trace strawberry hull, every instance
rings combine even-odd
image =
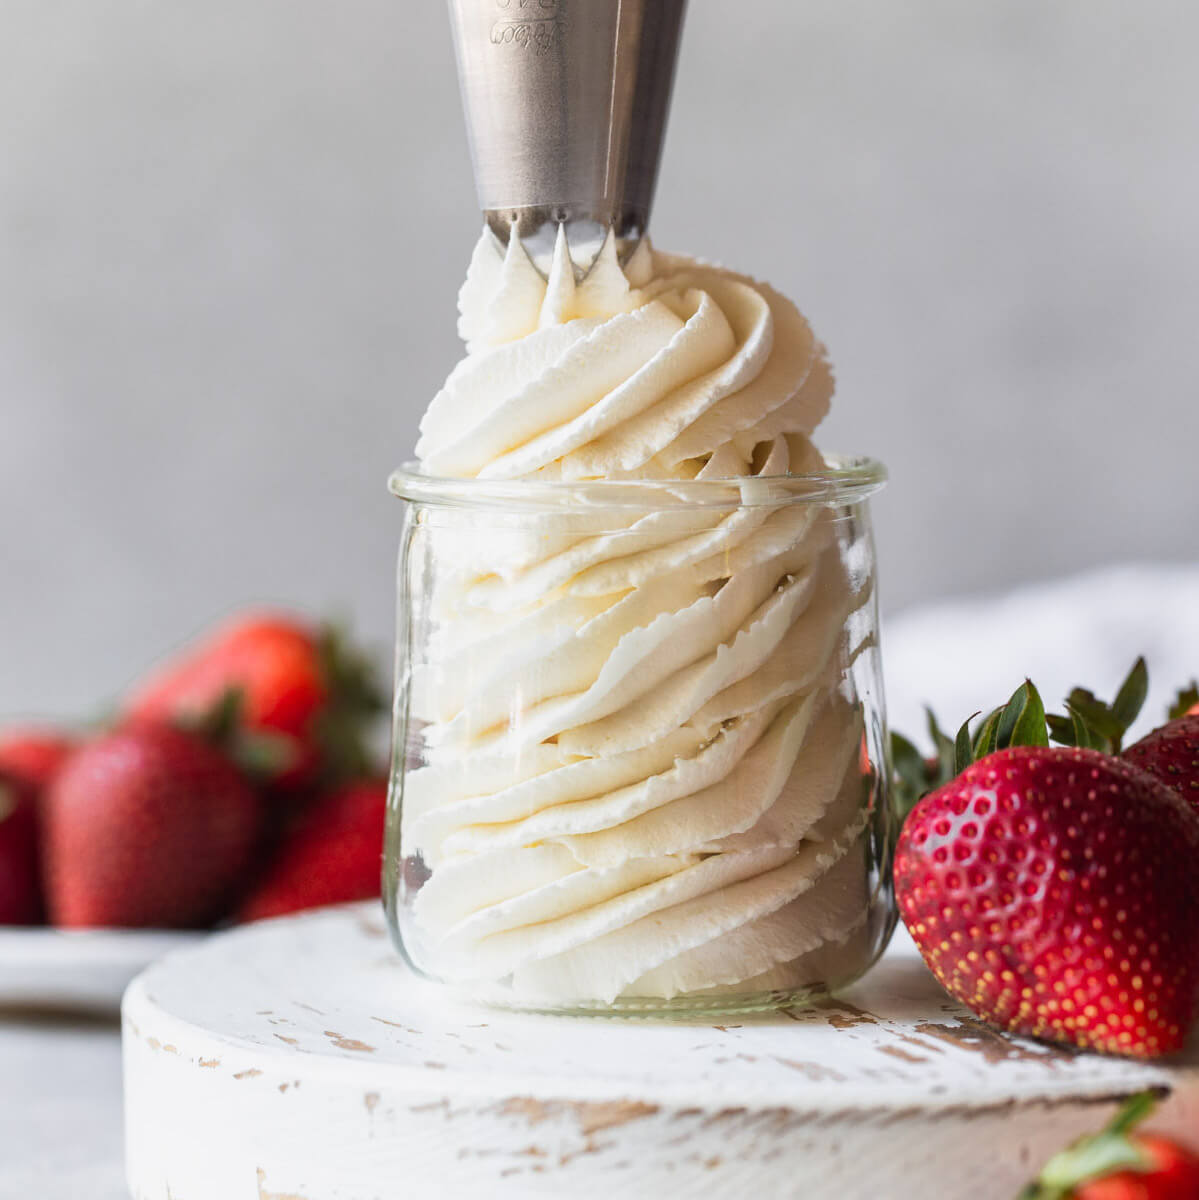
[[[387,705],[375,682],[373,664],[330,627],[318,627],[284,614],[262,613],[239,616],[167,662],[134,689],[124,705],[125,720],[135,723],[180,723],[193,726],[207,722],[231,696],[236,697],[236,727],[242,732],[267,738],[275,746],[268,774],[274,796],[289,806],[299,803],[307,789],[368,772],[374,762],[366,739],[371,724]]]
[[[160,723],[203,718],[232,689],[240,696],[242,722],[249,730],[268,731],[280,737],[290,748],[290,762],[282,782],[297,787],[316,775],[319,755],[312,742],[317,715],[327,700],[327,688],[322,676],[316,635],[304,625],[283,617],[266,615],[240,618],[220,629],[194,649],[167,664],[137,688],[127,704],[127,716],[135,722]]]
[[[1048,1161],[1039,1176],[1022,1190],[1016,1200],[1194,1200],[1199,1194],[1199,1157],[1185,1146],[1158,1134],[1137,1131],[1140,1124],[1155,1111],[1155,1093],[1147,1091],[1132,1096],[1104,1129],[1095,1134],[1082,1137]]]

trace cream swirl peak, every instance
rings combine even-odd
[[[423,418],[417,456],[430,474],[501,479],[679,478],[750,473],[754,448],[784,434],[809,436],[827,412],[834,384],[824,351],[793,304],[770,287],[719,267],[654,251],[644,238],[623,271],[610,235],[587,275],[579,282],[561,231],[546,277],[540,273],[516,236],[505,250],[487,228],[477,244],[459,299],[459,329],[469,353],[450,375]]]
[[[543,275],[515,237],[506,249],[485,230],[460,295],[460,329],[469,351],[427,410],[417,451],[431,475],[533,481],[738,479],[746,503],[739,506],[599,509],[439,516],[419,591],[427,642],[408,685],[421,765],[405,779],[402,816],[404,855],[422,864],[405,939],[415,959],[445,978],[504,986],[518,1003],[583,1005],[700,993],[755,994],[842,979],[863,961],[871,899],[865,839],[871,772],[862,765],[863,721],[850,667],[871,644],[870,621],[856,619],[870,597],[871,580],[852,564],[853,522],[816,503],[752,503],[755,477],[819,470],[824,462],[808,438],[828,409],[833,383],[823,349],[794,305],[766,285],[715,266],[654,252],[645,240],[622,270],[611,236],[586,276],[579,278],[562,235]]]

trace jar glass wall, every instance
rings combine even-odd
[[[885,477],[878,463],[840,460],[818,474],[722,480],[560,483],[435,479],[408,468],[394,474],[391,489],[409,503],[400,553],[395,728],[384,893],[394,938],[413,968],[492,1004],[557,1012],[749,1011],[793,1004],[853,982],[881,952],[895,921],[889,865],[894,834],[878,641],[875,560],[867,503]]]

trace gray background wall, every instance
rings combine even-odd
[[[387,469],[410,452],[418,415],[457,356],[453,300],[478,225],[446,23],[438,0],[0,0],[0,713],[87,711],[165,647],[240,603],[268,600],[348,613],[381,644],[389,639],[398,506],[383,490]],[[886,458],[894,481],[877,506],[887,608],[1121,559],[1195,559],[1199,543],[1199,472],[1195,471],[1196,330],[1199,319],[1199,73],[1195,68],[1199,8],[1185,0],[1005,0],[997,5],[928,0],[692,0],[654,226],[659,245],[698,252],[768,278],[801,301],[837,362],[840,395],[823,443]]]

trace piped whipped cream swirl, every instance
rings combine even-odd
[[[506,248],[485,230],[460,295],[460,332],[469,349],[426,412],[416,453],[429,474],[498,480],[736,480],[745,504],[714,509],[671,505],[440,516],[426,588],[430,636],[410,683],[410,715],[420,728],[422,766],[408,775],[403,800],[403,846],[430,872],[412,901],[416,948],[443,977],[505,984],[525,1002],[552,1004],[788,988],[836,977],[860,952],[868,906],[861,718],[846,679],[865,642],[852,617],[868,600],[870,581],[851,568],[836,513],[814,504],[763,504],[755,478],[818,470],[824,463],[808,438],[829,407],[834,383],[822,348],[793,304],[767,286],[727,270],[640,246],[623,269],[611,236],[581,280],[562,234],[544,276],[515,237]]]

